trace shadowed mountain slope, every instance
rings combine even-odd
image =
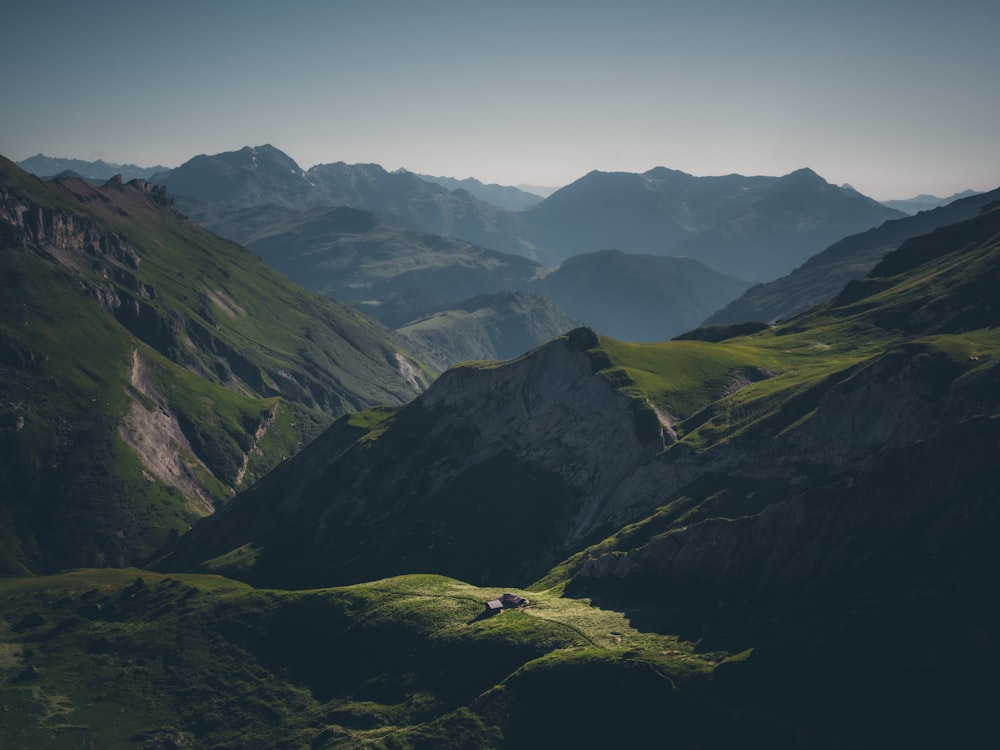
[[[693,259],[627,254],[613,249],[571,257],[555,270],[534,282],[529,288],[548,295],[571,315],[603,334],[628,341],[660,341],[695,327],[703,320],[699,312],[717,309],[746,289],[746,283],[720,273]]]
[[[833,297],[850,281],[865,275],[885,255],[911,236],[923,234],[937,228],[970,218],[991,202],[1000,199],[1000,189],[955,201],[947,206],[922,212],[917,215],[889,221],[874,229],[845,238],[812,257],[785,277],[752,287],[742,296],[712,315],[704,322],[708,325],[756,320],[770,322],[789,318]]]
[[[419,392],[427,379],[393,333],[349,308],[301,289],[265,266],[259,258],[191,223],[172,208],[162,190],[140,181],[124,184],[116,179],[99,188],[74,177],[43,183],[5,160],[0,163],[0,373],[4,396],[0,410],[0,521],[6,540],[0,562],[4,572],[49,571],[70,566],[131,563],[263,474],[340,415],[378,403],[401,403]]]

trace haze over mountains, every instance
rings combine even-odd
[[[689,255],[722,272],[749,281],[769,280],[788,271],[835,240],[901,214],[851,190],[832,186],[810,170],[801,170],[782,177],[696,177],[660,167],[641,174],[592,172],[523,211],[507,211],[478,200],[465,190],[451,191],[408,172],[389,173],[377,165],[325,164],[303,171],[288,157],[270,145],[210,156],[199,156],[157,178],[189,213],[212,226],[215,220],[206,215],[206,204],[244,207],[271,203],[301,208],[326,204],[368,210],[388,222],[465,240],[497,250],[527,255],[550,267],[576,254],[611,249],[654,255]]]
[[[303,171],[291,158],[269,145],[210,156],[200,156],[154,178],[173,195],[182,209],[205,226],[262,254],[272,265],[308,287],[363,308],[390,325],[401,326],[449,302],[462,302],[473,295],[506,291],[548,295],[573,318],[610,335],[633,340],[663,340],[691,328],[746,290],[736,279],[763,280],[780,276],[835,240],[901,215],[849,189],[834,187],[808,169],[780,177],[696,177],[660,167],[643,174],[593,172],[529,208],[512,211],[481,201],[464,188],[452,190],[408,172],[389,173],[377,165],[325,164]],[[360,231],[343,231],[344,214],[322,209],[347,207],[370,212],[386,224],[358,246]],[[500,252],[541,263],[533,271],[511,256],[500,265],[523,267],[516,277],[467,261],[469,251],[482,256],[490,250],[496,264]],[[581,260],[543,279],[542,267],[609,249],[620,253]],[[405,258],[373,265],[357,248],[379,244],[379,252]],[[414,250],[414,244],[438,246],[434,264],[412,264],[427,253]],[[385,233],[416,228],[425,237],[387,242]],[[461,240],[480,249],[450,245],[443,237]],[[580,285],[559,280],[584,273]],[[366,270],[344,257],[365,258]],[[455,351],[450,362],[467,358],[463,352]],[[688,256],[688,261],[666,260],[670,256]],[[652,291],[636,294],[636,283]]]

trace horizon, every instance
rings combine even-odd
[[[540,6],[519,0],[497,7],[442,0],[423,7],[392,0],[287,3],[280,8],[261,2],[178,3],[140,8],[123,0],[85,4],[43,0],[9,9],[9,26],[19,30],[0,50],[0,63],[14,72],[7,84],[8,105],[0,113],[0,153],[17,162],[39,153],[61,158],[173,168],[195,156],[233,151],[250,144],[274,144],[304,168],[339,161],[505,185],[565,186],[591,171],[642,173],[659,165],[697,175],[782,175],[803,167],[880,200],[995,189],[1000,182],[1000,100],[989,95],[1000,54],[991,37],[1000,22],[1000,8],[969,0],[942,6],[893,0],[875,5],[855,0],[820,9],[774,0],[751,6],[725,0],[687,8],[630,1],[615,5],[557,0]]]
[[[532,187],[548,191],[538,196],[543,198],[556,191],[582,178],[591,172],[640,174],[659,168],[675,169],[667,165],[656,165],[639,171],[629,172],[625,170],[590,170],[563,184],[555,185],[544,185],[524,183],[499,183],[483,180],[474,175],[461,177],[443,174],[433,174],[400,167],[391,169],[377,162],[356,162],[351,164],[374,164],[383,168],[388,172],[404,171],[424,176],[458,180],[474,179],[486,185],[497,185],[503,187],[513,187],[529,193]],[[105,158],[83,159],[79,157],[62,155],[56,156],[39,152],[23,158],[10,160],[18,163],[34,158],[47,158],[57,160],[77,160],[89,163],[103,162],[109,166],[132,167],[144,169],[162,167],[167,170],[175,169],[191,159],[174,166],[160,164],[138,164],[130,162],[121,162]],[[927,197],[934,198],[947,198],[970,191],[978,193],[987,192],[997,188],[990,187],[983,189],[965,188],[947,193],[918,193],[911,195],[882,198],[869,197],[882,201],[909,200]],[[273,144],[258,144],[254,146],[247,145],[214,154],[195,154],[192,159],[201,156],[216,156],[226,153],[234,153],[246,148],[259,148],[270,146],[292,158],[301,169],[307,172],[310,168],[344,161],[321,162],[305,166],[283,149]],[[731,172],[708,175],[690,175],[697,178],[737,175],[747,177],[771,176],[780,177],[802,169],[813,169],[807,166],[801,166],[782,174],[768,175],[753,175]],[[857,187],[849,183],[841,183],[839,187],[849,188],[857,191]],[[816,170],[812,170],[822,178],[827,179]]]

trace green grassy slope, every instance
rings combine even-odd
[[[0,166],[0,502],[0,523],[11,543],[0,552],[0,570],[5,572],[50,571],[73,565],[123,565],[142,559],[167,538],[293,453],[339,415],[377,403],[400,403],[418,392],[427,378],[417,363],[401,366],[403,350],[391,332],[342,305],[305,291],[270,270],[256,256],[189,223],[142,183],[96,187],[75,178],[44,184],[5,161]]]
[[[411,576],[349,587],[291,593],[255,589],[212,576],[165,576],[129,569],[73,572],[58,577],[0,581],[0,687],[5,719],[0,728],[0,742],[6,747],[153,747],[155,741],[204,747],[488,747],[503,741],[498,724],[509,724],[512,744],[536,723],[526,715],[538,710],[512,697],[557,687],[567,700],[575,691],[572,680],[641,678],[644,708],[660,696],[671,698],[677,723],[689,720],[679,712],[696,697],[723,654],[693,654],[690,645],[669,636],[635,630],[620,614],[549,594],[535,594],[528,608],[481,618],[485,601],[501,593],[436,576]],[[456,739],[456,727],[463,726],[464,741]]]

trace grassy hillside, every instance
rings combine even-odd
[[[537,721],[539,709],[524,699],[556,689],[541,701],[554,709],[553,699],[579,711],[577,679],[640,680],[624,692],[596,691],[588,700],[624,709],[621,718],[641,722],[624,730],[627,737],[664,719],[683,724],[691,720],[684,713],[725,654],[698,654],[674,637],[636,630],[620,615],[548,593],[533,594],[529,607],[482,618],[485,601],[501,594],[437,576],[409,576],[349,587],[291,593],[260,590],[212,576],[166,576],[128,569],[111,571],[78,571],[51,578],[0,581],[0,689],[6,717],[0,728],[0,744],[11,747],[79,747],[81,743],[103,748],[186,746],[229,748],[489,747],[502,745],[505,732],[513,746],[535,745],[553,736],[566,720],[554,715],[550,731]],[[568,737],[581,734],[569,721],[563,730]]]
[[[400,403],[418,392],[427,379],[420,365],[407,359],[393,333],[340,304],[305,291],[269,269],[255,256],[185,220],[144,183],[93,185],[71,178],[43,184],[5,161],[0,172],[0,492],[0,525],[11,542],[0,554],[0,571],[51,571],[74,565],[119,565],[133,563],[293,453],[339,415],[377,403]]]

